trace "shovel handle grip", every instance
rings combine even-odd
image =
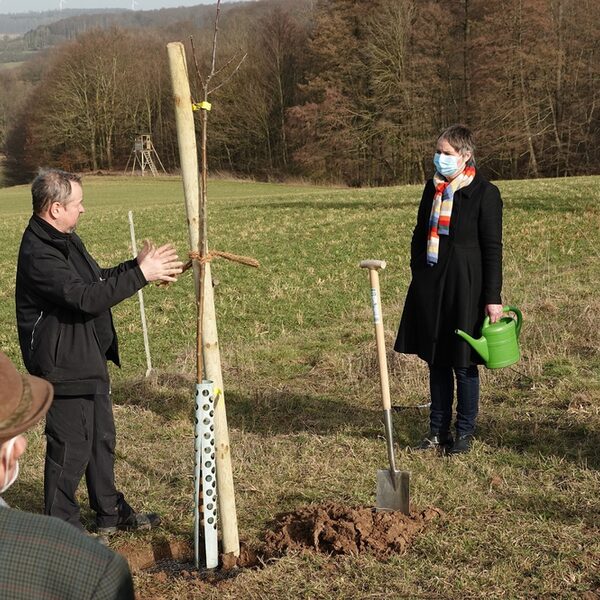
[[[386,261],[380,260],[368,259],[370,260],[364,260],[360,262],[359,267],[361,268],[374,269],[378,270],[380,269],[382,270],[386,268]]]

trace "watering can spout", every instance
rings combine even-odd
[[[486,363],[489,359],[489,355],[488,344],[486,338],[482,336],[478,339],[475,339],[460,329],[456,329],[455,332],[457,334],[470,344],[475,351],[480,355]]]

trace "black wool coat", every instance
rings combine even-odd
[[[433,267],[426,264],[426,250],[430,216],[435,190],[433,180],[429,180],[424,189],[412,238],[410,263],[412,276],[394,348],[398,352],[417,355],[428,363],[438,366],[464,367],[484,362],[467,342],[453,332],[458,328],[479,339],[486,304],[501,304],[502,270],[502,201],[498,188],[487,181],[477,172],[471,184],[455,192],[448,236],[440,235],[439,260]]]

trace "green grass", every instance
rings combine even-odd
[[[598,325],[600,274],[600,178],[589,177],[554,180],[499,182],[505,205],[505,301],[523,309],[522,360],[514,369],[484,372],[478,441],[471,455],[450,460],[408,451],[427,428],[427,410],[409,409],[395,415],[398,464],[410,472],[414,507],[438,506],[447,517],[421,537],[406,554],[382,563],[367,555],[343,559],[309,555],[289,556],[259,571],[246,572],[217,589],[138,572],[136,579],[140,598],[578,598],[600,587],[600,370]],[[382,258],[389,264],[380,277],[387,343],[391,347],[409,280],[408,247],[421,187],[358,190],[215,181],[209,187],[209,248],[255,257],[262,263],[258,270],[217,259],[212,272],[219,281],[215,294],[241,538],[255,544],[277,513],[311,502],[337,501],[352,504],[374,504],[375,471],[386,463],[379,404],[378,380],[367,276],[357,265],[364,258]],[[123,370],[112,369],[118,436],[117,480],[137,509],[156,509],[166,516],[162,532],[121,537],[114,545],[169,538],[189,539],[191,527],[195,307],[190,273],[168,289],[149,286],[144,290],[155,377],[144,381],[145,359],[136,297],[124,302],[113,310],[122,348]],[[182,257],[188,252],[187,231],[181,184],[177,178],[86,177],[84,184],[86,210],[78,231],[100,264],[112,265],[131,256],[127,211],[133,209],[138,240],[174,241]],[[19,241],[29,215],[29,192],[25,186],[0,190],[0,347],[20,362],[14,319],[14,270]],[[39,511],[42,495],[43,437],[39,426],[29,437],[30,445],[19,483],[6,495],[10,504]],[[426,368],[416,359],[389,353],[393,404],[415,405],[427,400]]]

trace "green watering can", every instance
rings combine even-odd
[[[476,340],[458,328],[455,333],[464,338],[482,358],[488,368],[493,369],[505,367],[516,363],[520,358],[520,354],[518,342],[522,323],[522,314],[518,308],[511,306],[504,306],[502,312],[513,312],[517,316],[516,320],[510,316],[505,316],[495,323],[491,324],[488,316],[485,317],[481,332],[482,337]]]

